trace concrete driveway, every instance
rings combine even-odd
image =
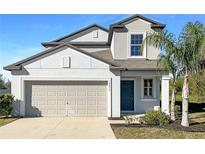
[[[19,138],[17,139],[27,138],[31,139],[35,138],[40,139],[47,139],[45,138],[52,139],[104,139],[106,138],[111,139],[115,138],[115,136],[109,124],[109,120],[107,118],[101,117],[66,117],[64,118],[22,118],[4,126],[0,127],[0,138],[10,138],[14,139]]]

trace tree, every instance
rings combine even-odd
[[[11,89],[11,83],[9,79],[7,79],[7,82],[5,78],[4,79],[2,74],[0,74],[0,89]]]
[[[159,31],[152,33],[151,33],[146,37],[145,41],[149,44],[161,49],[164,52],[160,54],[160,61],[159,65],[163,65],[164,70],[170,72],[173,78],[172,82],[173,82],[172,94],[171,103],[171,120],[174,121],[176,120],[175,115],[175,104],[177,91],[176,90],[176,82],[180,72],[180,64],[178,61],[178,57],[177,59],[178,54],[177,54],[179,49],[178,46],[177,41],[173,34],[165,30],[161,31]]]
[[[189,90],[189,79],[190,75],[197,73],[200,69],[201,64],[200,66],[201,59],[203,56],[203,51],[205,43],[205,28],[203,24],[199,22],[194,22],[196,23],[188,22],[184,27],[177,40],[172,33],[169,33],[165,30],[159,32],[155,32],[147,36],[146,41],[148,41],[148,43],[160,48],[165,51],[165,57],[166,57],[165,61],[168,65],[168,69],[174,78],[177,77],[176,71],[177,72],[182,72],[184,83],[183,81],[182,96],[182,118],[181,125],[187,127],[189,126],[188,113]],[[175,99],[173,94],[171,112],[173,116],[173,103]]]
[[[5,86],[7,89],[11,89],[11,82],[8,78],[5,82]]]
[[[0,89],[6,89],[5,85],[5,81],[1,73],[0,76]]]
[[[182,91],[182,118],[181,125],[187,127],[189,126],[188,111],[189,91],[189,79],[190,75],[194,74],[198,72],[199,72],[200,68],[201,57],[203,57],[203,51],[205,43],[205,28],[203,24],[199,22],[195,22],[195,23],[190,22],[185,25],[179,37],[179,43],[181,50],[179,53],[180,57],[180,60],[183,67],[183,73],[184,79]]]

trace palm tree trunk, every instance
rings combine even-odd
[[[189,81],[188,77],[189,77],[188,73],[188,69],[186,66],[185,71],[185,73],[183,86],[182,97],[182,118],[181,125],[187,127],[189,126],[188,111],[188,106],[189,90]]]
[[[176,95],[175,82],[172,90],[171,106],[171,120],[174,121],[176,120],[175,115],[175,107]]]

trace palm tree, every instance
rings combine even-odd
[[[188,113],[189,90],[189,79],[190,75],[199,72],[201,59],[203,56],[203,51],[205,43],[205,28],[203,24],[199,22],[195,22],[195,23],[190,22],[185,25],[185,26],[180,34],[178,39],[175,39],[174,35],[172,33],[168,33],[166,30],[149,34],[145,40],[150,44],[154,45],[156,47],[160,48],[164,51],[167,58],[165,59],[167,66],[165,65],[173,76],[173,81],[175,85],[176,81],[174,81],[178,75],[178,73],[182,71],[184,78],[184,80],[182,92],[182,118],[181,125],[187,127],[189,126]],[[174,86],[172,94],[171,113],[173,117],[174,114],[174,110],[175,94],[175,89],[176,87]]]
[[[180,60],[183,67],[183,71],[184,79],[182,93],[182,118],[181,125],[187,127],[189,126],[188,111],[189,91],[189,79],[190,75],[199,72],[200,68],[201,57],[203,57],[203,55],[202,55],[205,43],[205,28],[203,24],[199,22],[195,22],[195,23],[190,22],[185,25],[179,37],[179,43],[181,50],[179,53],[180,57]]]
[[[171,111],[170,109],[171,115],[171,120],[174,121],[176,120],[175,115],[175,110],[176,92],[177,94],[176,87],[176,82],[179,75],[180,69],[180,63],[178,62],[178,58],[176,57],[179,49],[178,46],[177,41],[172,33],[167,33],[169,32],[165,30],[163,31],[158,31],[154,33],[150,33],[146,38],[145,41],[149,44],[161,49],[163,52],[164,53],[160,54],[160,58],[159,65],[163,65],[164,71],[169,71],[171,74],[173,78],[172,80],[173,84],[172,92],[171,105]],[[161,69],[161,66],[160,67]]]
[[[173,51],[171,51],[162,55],[160,55],[160,60],[162,63],[165,69],[169,71],[172,77],[172,80],[171,81],[173,86],[172,87],[171,103],[170,108],[170,117],[172,121],[175,121],[176,120],[175,111],[176,93],[177,95],[176,84],[177,80],[180,74],[180,65],[176,60],[174,57]]]

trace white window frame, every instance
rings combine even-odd
[[[156,100],[156,78],[154,77],[142,77],[141,80],[141,100],[149,100],[147,101],[152,100]],[[144,96],[144,80],[146,80],[147,79],[152,79],[152,83],[153,81],[152,86],[152,97],[148,97]]]
[[[145,41],[145,45],[143,49],[142,54],[141,56],[132,56],[131,53],[131,35],[139,35],[137,34],[141,35],[142,33],[143,37],[143,42],[145,40],[146,36],[146,32],[140,31],[135,31],[131,32],[128,32],[128,43],[127,41],[128,47],[128,57],[131,58],[146,58],[147,57],[147,53],[146,49],[147,47],[145,46],[147,46]]]

